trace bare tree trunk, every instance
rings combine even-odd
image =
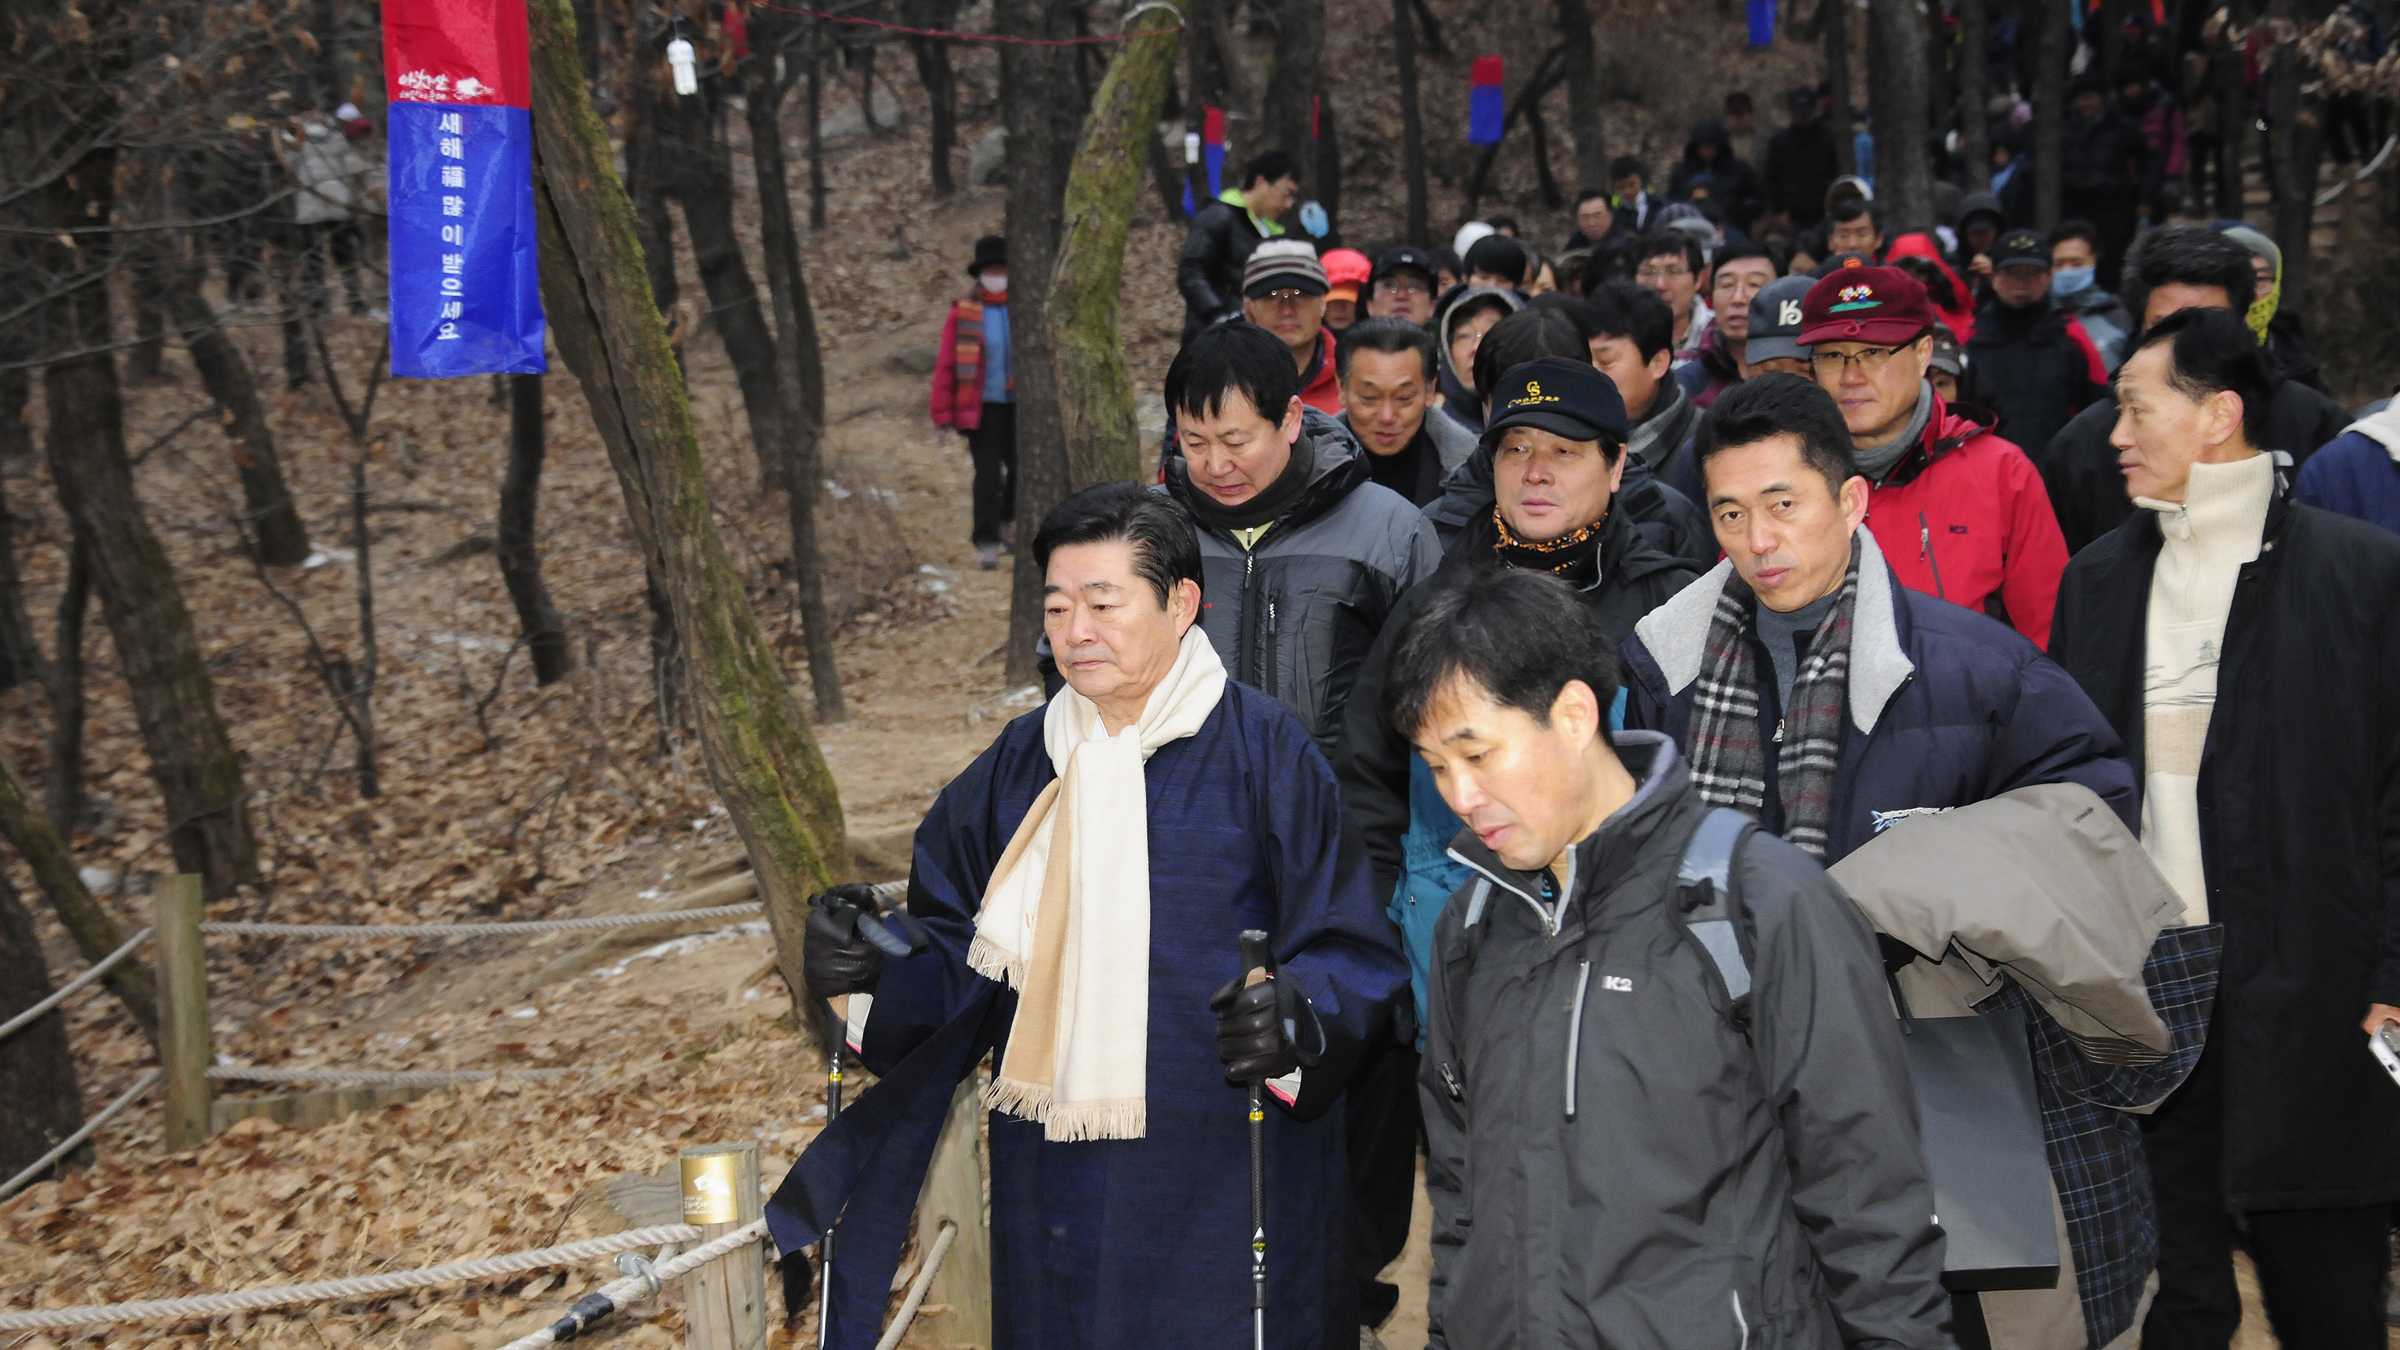
[[[200,289],[197,271],[172,259],[157,261],[162,302],[171,315],[210,396],[227,417],[222,430],[236,444],[232,454],[244,494],[246,523],[263,564],[294,567],[308,558],[311,543],[284,476],[274,436],[257,391],[257,382],[241,349],[224,332],[217,316]]]
[[[793,573],[818,722],[835,724],[847,718],[833,642],[833,628],[825,607],[816,520],[825,402],[822,357],[793,220],[780,131],[780,111],[789,83],[778,79],[771,61],[755,55],[745,77],[751,149],[760,202],[762,254],[775,313],[779,376],[791,417],[786,469],[787,507],[793,550]],[[772,11],[760,10],[753,31],[756,51],[777,47],[785,21]]]
[[[1819,0],[1823,27],[1825,80],[1829,105],[1825,116],[1831,124],[1841,173],[1848,176],[1857,172],[1852,116],[1849,22],[1847,0]]]
[[[2035,54],[2032,97],[2034,132],[2033,184],[2036,228],[2046,231],[2058,224],[2062,208],[2062,163],[2067,71],[2074,37],[2066,15],[2053,5],[2035,3],[2026,8],[2029,23],[2034,29]]]
[[[1049,308],[1053,261],[1058,257],[1070,152],[1077,143],[1082,112],[1069,49],[1008,44],[1001,49],[1001,86],[1016,93],[1004,103],[1008,167],[1006,229],[1017,264],[1012,271],[1012,368],[1018,412],[1017,533],[1006,671],[1011,686],[1035,682],[1035,646],[1041,632],[1041,578],[1030,551],[1041,520],[1072,491],[1072,467],[1067,458]],[[1015,36],[1068,36],[1066,0],[995,0],[996,29]]]
[[[941,39],[912,36],[910,42],[921,82],[929,100],[930,162],[930,184],[935,198],[950,198],[956,191],[950,162],[956,143],[956,105],[955,80],[947,41]],[[913,26],[937,30],[950,30],[956,18],[956,0],[917,0],[910,8]]]
[[[1321,250],[1341,243],[1342,161],[1337,110],[1331,95],[1328,91],[1321,97],[1317,114],[1316,170],[1317,200],[1325,211],[1328,223],[1328,238],[1319,242]]]
[[[82,760],[85,720],[83,640],[92,580],[88,551],[79,540],[69,539],[69,571],[57,606],[54,648],[45,679],[50,718],[47,740],[48,762],[45,783],[45,811],[61,836],[69,836],[82,822],[88,806]]]
[[[1427,174],[1415,47],[1415,25],[1408,0],[1392,0],[1392,32],[1402,126],[1402,160],[1406,196],[1405,237],[1408,242],[1421,245],[1430,240],[1430,225]]]
[[[1065,231],[1048,297],[1049,324],[1055,345],[1058,397],[1071,489],[1139,476],[1142,450],[1131,387],[1123,358],[1119,324],[1120,290],[1127,236],[1141,184],[1134,142],[1151,137],[1173,75],[1179,40],[1171,11],[1152,9],[1140,17],[1147,35],[1119,47],[1096,96],[1065,186]]]
[[[2312,232],[2323,143],[2324,100],[2304,87],[2310,73],[2297,41],[2277,45],[2271,75],[2274,100],[2270,171],[2278,187],[2272,207],[2273,237],[2282,255],[2281,306],[2297,314],[2308,304],[2312,270]],[[2320,6],[2300,4],[2295,0],[2277,0],[2272,12],[2307,32],[2323,19]]]
[[[1321,89],[1325,14],[1324,0],[1274,0],[1275,52],[1262,110],[1263,149],[1285,149],[1299,165],[1302,178],[1300,200],[1318,199],[1321,189],[1312,138],[1317,92]]]
[[[1574,143],[1575,172],[1579,190],[1605,190],[1610,186],[1600,113],[1601,97],[1595,59],[1591,16],[1585,0],[1556,0],[1556,18],[1564,51],[1564,78],[1567,91],[1567,124]]]
[[[0,1177],[15,1176],[81,1128],[84,1120],[79,1082],[67,1035],[65,1010],[61,1007],[0,1041]],[[4,874],[0,876],[0,1022],[14,1016],[48,996],[53,988],[31,915]],[[90,1144],[61,1160],[61,1167],[88,1165]]]
[[[1987,88],[1989,19],[1988,0],[1959,0],[1959,21],[1961,30],[1958,115],[1961,151],[1965,164],[1968,191],[1989,191],[1991,176]]]
[[[2216,151],[2220,167],[2217,184],[2217,216],[2240,219],[2245,195],[2245,171],[2242,148],[2247,138],[2248,115],[2245,105],[2243,66],[2237,31],[2229,23],[2226,35],[2227,51],[2218,63],[2219,75],[2217,91],[2219,137]],[[2390,176],[2393,182],[2400,182],[2400,174]]]
[[[34,451],[31,429],[25,417],[30,400],[31,380],[27,367],[12,363],[22,359],[24,353],[11,353],[12,368],[0,369],[0,464],[12,463]]]
[[[1876,215],[1888,239],[1901,233],[1930,230],[1934,224],[1927,147],[1928,72],[1926,67],[1924,27],[1914,0],[1872,0],[1870,7],[1869,77],[1876,152]]]
[[[4,481],[0,481],[0,688],[13,688],[23,683],[42,681],[48,669],[29,617],[15,541],[17,519],[6,501]]]
[[[50,426],[46,449],[53,480],[79,543],[85,545],[168,820],[176,868],[201,875],[210,897],[227,896],[238,885],[262,883],[240,764],[216,705],[211,676],[164,548],[141,511],[124,445],[121,396],[110,340],[110,319],[104,285],[68,286],[51,305],[51,334],[78,353],[49,363],[44,376]],[[114,152],[101,150],[61,176],[45,193],[54,223],[107,221],[113,200]],[[52,246],[57,275],[66,280],[110,265],[106,235],[85,235],[80,249]]]
[[[375,616],[365,447],[362,440],[351,463],[353,534],[361,657],[355,669],[344,659],[337,664],[353,704],[351,724],[357,751],[355,763],[361,797],[370,800],[381,797],[373,701],[379,670],[379,654]]]
[[[63,835],[36,806],[23,780],[5,759],[0,759],[0,829],[23,861],[86,961],[95,963],[122,945],[127,936],[94,898],[83,881]],[[155,1043],[158,1033],[158,996],[149,963],[128,959],[103,976],[101,980],[122,1003],[146,1036]],[[0,1000],[11,982],[0,977]],[[15,895],[11,889],[0,903],[14,903]],[[0,1010],[0,1021],[10,1014]]]
[[[537,213],[546,312],[562,355],[577,376],[623,491],[634,540],[668,597],[690,674],[704,763],[748,851],[776,939],[778,966],[799,998],[805,897],[850,873],[839,795],[714,527],[698,440],[656,306],[634,251],[631,205],[616,176],[609,138],[576,74],[573,21],[567,0],[530,0]]]
[[[821,79],[823,59],[819,44],[820,29],[817,20],[811,18],[810,23],[806,93],[808,134],[807,138],[810,185],[810,228],[820,230],[826,227],[826,184],[822,143]]]
[[[1549,160],[1549,148],[1547,124],[1541,109],[1541,103],[1539,99],[1528,102],[1525,111],[1537,175],[1537,182],[1542,202],[1548,208],[1554,210],[1562,208],[1565,203]]]
[[[571,644],[542,578],[536,532],[540,482],[546,451],[544,415],[544,376],[537,374],[510,375],[512,399],[509,457],[500,492],[495,554],[502,577],[518,616],[521,634],[531,655],[538,685],[547,686],[565,677],[573,667]]]

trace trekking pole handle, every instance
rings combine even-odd
[[[1254,985],[1275,975],[1270,935],[1263,930],[1249,929],[1240,932],[1239,941],[1243,973],[1242,987]]]

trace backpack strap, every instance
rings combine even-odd
[[[1752,978],[1739,921],[1739,902],[1731,867],[1743,838],[1758,826],[1748,815],[1730,808],[1716,807],[1708,811],[1691,837],[1678,869],[1674,918],[1702,949],[1724,984],[1730,1003],[1730,1021],[1747,1036]]]

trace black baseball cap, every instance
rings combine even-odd
[[[1370,281],[1370,286],[1396,271],[1411,270],[1418,272],[1431,286],[1437,284],[1439,275],[1432,255],[1424,250],[1413,246],[1402,245],[1386,250],[1376,261]]]
[[[1523,425],[1546,430],[1571,440],[1588,441],[1606,438],[1622,445],[1628,433],[1628,420],[1621,395],[1613,382],[1587,362],[1561,357],[1544,357],[1510,367],[1498,380],[1489,405],[1490,415],[1480,443],[1486,448],[1495,446],[1508,428]]]
[[[2051,264],[2051,249],[2041,234],[2031,229],[2020,228],[2007,231],[1994,243],[1991,255],[1993,268],[2000,269],[2015,265],[2037,265],[2046,270]]]

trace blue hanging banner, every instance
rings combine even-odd
[[[1767,46],[1773,43],[1776,14],[1776,0],[1747,0],[1748,40],[1750,46]]]
[[[388,176],[392,374],[412,379],[546,371],[533,198],[530,79],[525,6],[508,0],[384,0],[388,114]]]
[[[1478,145],[1496,144],[1503,139],[1505,127],[1505,98],[1502,57],[1484,56],[1473,59],[1470,69],[1469,142]]]

